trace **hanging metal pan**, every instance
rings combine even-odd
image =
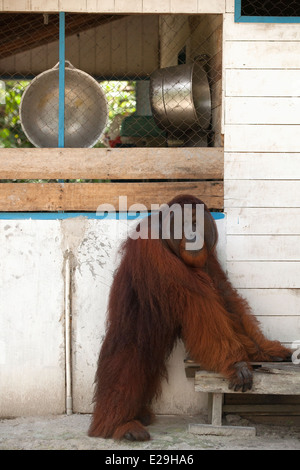
[[[100,138],[106,126],[108,114],[108,108],[105,95],[99,83],[88,74],[74,67],[70,62],[66,61],[65,76],[65,147],[92,147]],[[58,120],[59,98],[59,63],[53,68],[42,73],[36,77],[26,89],[23,95],[20,106],[20,118],[22,127],[30,142],[37,147],[58,147]]]
[[[158,126],[164,129],[174,130],[179,129],[183,131],[192,129],[196,127],[205,130],[209,128],[211,117],[211,98],[209,85],[206,72],[200,62],[193,63],[159,69],[152,74],[150,80],[150,96],[152,111]]]

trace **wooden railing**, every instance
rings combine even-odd
[[[223,206],[223,148],[161,148],[83,149],[79,148],[49,149],[23,148],[19,149],[0,149],[0,211],[96,211],[99,205],[105,203],[111,204],[118,210],[119,196],[127,196],[128,206],[137,203],[143,204],[150,209],[151,204],[159,204],[166,203],[178,194],[194,194],[205,202],[210,209],[222,210]],[[27,182],[35,179],[44,180],[68,180],[64,183],[54,182]],[[89,182],[69,182],[76,179],[89,180]],[[91,180],[106,180],[101,182],[90,182]],[[23,180],[14,182],[10,180]]]

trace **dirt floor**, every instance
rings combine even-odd
[[[249,438],[238,436],[231,437],[211,436],[201,436],[188,433],[188,423],[206,423],[205,417],[197,416],[158,416],[156,422],[148,428],[152,438],[149,442],[142,442],[116,441],[109,439],[90,438],[86,435],[90,420],[90,415],[75,414],[70,416],[21,417],[13,419],[6,419],[0,420],[0,450],[101,450],[112,451],[125,450],[129,451],[150,450],[172,450],[176,451],[211,450],[300,450],[300,425],[294,425],[292,418],[284,418],[284,425],[277,425],[253,424],[234,415],[227,416],[225,424],[242,426],[249,425],[256,427],[256,436]]]

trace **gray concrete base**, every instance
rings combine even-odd
[[[232,426],[219,426],[207,424],[189,424],[189,432],[195,434],[204,435],[227,436],[252,437],[256,436],[256,427]]]
[[[281,418],[282,425],[273,425],[255,424],[257,434],[246,438],[239,432],[233,436],[205,435],[199,435],[188,432],[188,425],[197,425],[206,423],[206,417],[201,415],[195,416],[156,416],[155,422],[147,428],[151,436],[151,441],[135,442],[123,440],[117,441],[111,439],[93,438],[88,437],[87,433],[90,422],[91,416],[86,414],[74,414],[69,416],[65,415],[30,417],[21,417],[13,419],[0,419],[0,450],[92,450],[113,451],[126,450],[126,452],[144,450],[169,450],[177,453],[181,450],[188,451],[193,455],[194,450],[300,450],[299,431],[299,425],[292,425],[293,417]],[[239,430],[239,425],[229,427]]]

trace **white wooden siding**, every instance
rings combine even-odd
[[[227,125],[225,122],[225,139],[226,151],[235,152],[299,152],[300,146],[300,129],[299,125],[232,125]]]
[[[289,40],[296,41],[300,40],[300,33],[299,24],[295,23],[296,24],[272,23],[234,23],[233,18],[233,14],[224,17],[224,29],[227,40],[240,41],[272,41],[279,40],[277,41]]]
[[[244,261],[300,261],[300,235],[284,235],[280,236],[276,235],[260,235],[246,236],[227,235],[227,260]]]
[[[234,208],[232,207],[227,210],[227,235],[298,235],[300,232],[300,208],[293,208],[287,207],[283,209],[282,207],[278,208]],[[225,192],[229,193],[230,189]]]
[[[300,42],[294,41],[227,41],[224,58],[226,68],[234,68],[238,69],[243,68],[266,69],[296,69],[300,67]]]
[[[253,96],[264,97],[300,97],[300,77],[299,70],[287,69],[273,69],[269,70],[265,69],[263,71],[259,69],[244,70],[242,69],[227,69],[225,74],[226,90],[226,97],[234,96],[243,97],[249,97]]]
[[[234,12],[234,8],[235,0],[226,0],[225,11],[229,13],[232,12]]]
[[[299,274],[300,270],[300,262],[271,261],[250,261],[227,261],[227,265],[228,273],[232,280],[236,288],[253,288],[257,289],[266,288],[275,288],[282,289],[293,288],[300,289],[300,278]]]
[[[226,100],[225,112],[227,124],[299,124],[300,118],[300,98],[280,97],[228,97]]]
[[[299,307],[300,289],[274,289],[270,288],[268,289],[238,289],[240,295],[248,301],[258,316],[268,316],[272,317],[277,316],[299,316]]]
[[[300,153],[234,153],[226,152],[225,161],[225,179],[230,180],[255,180],[259,179],[272,180],[291,180],[295,178],[295,175],[300,174]]]
[[[247,299],[262,325],[264,332],[270,337],[290,344],[300,338],[299,298],[300,294],[300,251],[298,247],[300,240],[300,36],[299,25],[277,24],[234,23],[233,10],[233,0],[227,0],[224,22],[224,49],[223,53],[225,82],[224,93],[225,167],[224,171],[225,185],[225,209],[227,213],[227,268],[230,279],[241,294]]]
[[[129,13],[225,13],[225,0],[211,0],[209,1],[199,0],[105,0],[16,0],[0,0],[0,11],[39,11],[43,12],[48,11],[96,12]]]
[[[255,208],[260,207],[268,208],[273,207],[283,208],[290,207],[299,207],[300,195],[300,180],[290,180],[286,181],[278,180],[227,180],[225,183],[225,204],[227,208],[236,207],[251,207]],[[282,211],[282,216],[284,216],[284,211]]]

